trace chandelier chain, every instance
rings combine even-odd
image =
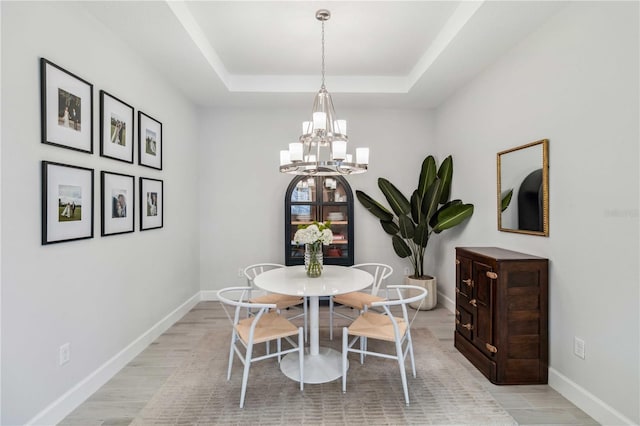
[[[325,28],[325,22],[323,21],[321,22],[322,26],[322,56],[321,54],[322,60],[322,83],[321,88],[325,89]]]

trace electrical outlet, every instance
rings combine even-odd
[[[238,267],[238,271],[237,273],[239,278],[244,278],[244,268],[240,267],[239,269]]]
[[[65,343],[59,347],[59,365],[61,366],[69,362],[70,360],[70,343]]]
[[[574,354],[578,357],[582,359],[585,359],[585,342],[584,340],[577,337],[574,337]]]

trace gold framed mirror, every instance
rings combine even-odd
[[[543,236],[549,236],[549,182],[548,139],[541,140],[497,153],[497,211],[498,227],[500,231]]]

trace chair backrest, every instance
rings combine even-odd
[[[401,306],[402,312],[402,317],[407,325],[407,329],[409,329],[412,321],[409,321],[407,309],[407,305],[411,303],[418,302],[426,298],[428,292],[426,288],[417,286],[407,285],[392,285],[387,287],[388,290],[396,290],[398,299],[388,299],[383,301],[371,303],[371,307],[382,307],[393,323],[394,332],[399,336],[399,330],[397,322],[390,310],[390,306]],[[416,315],[420,311],[416,309]],[[406,296],[412,293],[414,294],[410,296]]]
[[[237,325],[241,318],[240,313],[242,309],[250,309],[254,311],[255,320],[252,322],[250,334],[252,341],[255,327],[264,313],[270,310],[276,308],[276,304],[266,304],[252,303],[247,300],[250,294],[251,287],[229,287],[221,289],[217,293],[217,297],[221,304],[230,306],[234,307],[234,313],[233,318],[229,313],[226,308],[224,310],[233,326]]]
[[[253,279],[257,276],[266,271],[278,268],[284,268],[285,265],[273,263],[257,263],[259,264],[254,264],[246,267],[243,272],[247,280],[247,284],[250,286],[253,286]]]
[[[356,268],[365,270],[373,275],[374,277],[373,283],[371,289],[371,295],[376,296],[381,286],[387,277],[388,278],[393,272],[393,268],[389,265],[378,263],[362,263],[351,266],[352,268]]]

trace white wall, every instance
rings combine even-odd
[[[200,146],[200,189],[202,202],[200,223],[201,241],[201,286],[203,290],[214,290],[230,285],[241,285],[245,281],[237,276],[238,268],[257,262],[284,262],[284,197],[286,189],[293,176],[281,174],[278,170],[279,150],[287,148],[289,142],[297,140],[301,122],[307,118],[309,104],[293,110],[283,109],[215,109],[204,111],[201,117]],[[385,110],[358,110],[340,109],[340,96],[333,96],[338,115],[348,120],[350,152],[359,146],[370,146],[371,166],[367,174],[347,177],[352,190],[361,189],[380,201],[386,203],[377,186],[377,177],[387,177],[409,196],[416,187],[422,160],[434,147],[431,113],[427,111]],[[399,284],[409,262],[399,259],[393,251],[390,238],[383,231],[377,219],[364,209],[356,199],[355,204],[355,262],[378,261],[391,264],[395,270],[392,280]]]
[[[639,254],[638,199],[639,83],[639,11],[637,2],[615,3],[580,2],[571,4],[439,108],[436,119],[436,137],[439,153],[453,153],[455,159],[454,188],[466,201],[475,203],[475,213],[464,232],[440,245],[435,261],[442,291],[454,298],[454,246],[495,245],[550,258],[550,362],[552,383],[603,423],[639,422],[639,289],[638,270]],[[498,233],[496,219],[496,152],[543,138],[550,139],[550,238]],[[586,340],[586,359],[582,360],[573,355],[574,335]]]
[[[133,51],[77,4],[64,2],[46,3],[24,3],[2,2],[2,329],[2,424],[24,424],[193,295],[199,291],[198,273],[197,116],[192,106]],[[39,60],[42,56],[94,83],[94,155],[81,153],[40,143],[40,125]],[[40,246],[40,163],[42,159],[95,168],[94,239]],[[163,122],[164,153],[163,172],[99,157],[99,89],[107,91]],[[164,229],[140,232],[136,216],[136,233],[100,238],[99,175],[100,170],[164,179],[165,203]],[[71,342],[71,362],[58,367],[58,347],[65,342]]]

